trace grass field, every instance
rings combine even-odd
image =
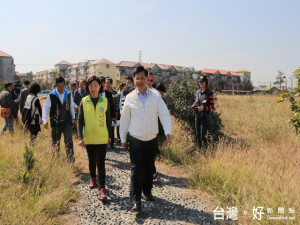
[[[225,96],[219,95],[216,107],[221,114],[223,120],[226,137],[210,150],[214,153],[208,156],[197,154],[192,156],[186,153],[194,148],[190,137],[183,132],[175,121],[173,128],[173,143],[164,146],[161,152],[165,162],[172,164],[183,164],[189,174],[190,184],[193,187],[209,193],[220,202],[218,206],[222,207],[237,206],[239,211],[238,218],[238,224],[299,224],[298,213],[300,206],[300,181],[299,177],[300,165],[300,138],[295,136],[292,130],[292,125],[288,123],[290,112],[288,103],[274,104],[275,96]],[[57,159],[52,159],[50,143],[50,131],[43,129],[39,134],[33,151],[36,161],[34,168],[27,183],[22,183],[20,177],[21,170],[26,168],[23,156],[25,150],[25,144],[29,142],[29,134],[16,127],[14,135],[6,134],[0,138],[0,224],[60,224],[59,215],[67,212],[69,203],[77,199],[78,195],[71,184],[76,180],[76,175],[86,161],[82,159],[81,148],[74,142],[76,161],[75,166],[70,166],[66,161],[64,148],[61,149],[61,157]],[[294,216],[287,211],[291,207],[295,208],[296,221],[271,221],[266,219],[267,215],[274,216]],[[264,206],[264,214],[262,221],[252,220],[252,207]],[[284,207],[285,212],[280,215],[277,211],[278,207]],[[267,214],[267,208],[272,208],[275,212]],[[3,126],[3,119],[0,119],[0,126]],[[247,215],[243,216],[243,211],[248,211]]]
[[[74,143],[77,160],[76,164],[71,166],[67,163],[64,145],[62,145],[60,157],[56,158],[52,158],[51,142],[50,135],[50,130],[42,129],[38,136],[33,150],[36,161],[27,183],[21,183],[21,171],[25,169],[25,161],[23,155],[25,151],[25,146],[29,141],[29,133],[21,130],[21,126],[15,126],[15,134],[11,135],[7,132],[4,136],[0,136],[0,224],[63,224],[59,219],[59,215],[68,212],[69,203],[75,200],[79,197],[77,193],[72,185],[76,178],[76,173],[81,170],[79,147]],[[1,129],[4,122],[1,117],[0,122]]]
[[[209,192],[221,202],[219,206],[224,208],[237,205],[239,212],[238,223],[249,224],[300,224],[297,216],[300,205],[300,181],[299,177],[300,165],[300,138],[295,136],[292,130],[292,125],[288,123],[290,112],[289,106],[287,102],[279,104],[274,103],[276,96],[255,95],[251,96],[229,96],[219,95],[216,107],[223,120],[226,137],[211,149],[212,154],[205,157],[200,154],[191,156],[185,153],[194,148],[189,137],[185,136],[175,121],[173,130],[174,140],[170,145],[165,145],[162,151],[166,161],[185,165],[190,175],[191,186]],[[252,208],[262,206],[264,214],[261,221],[253,220]],[[296,216],[296,221],[272,220],[267,220],[267,216],[282,216]],[[285,207],[283,214],[278,213],[278,207]],[[295,214],[289,214],[288,209],[295,207]],[[274,213],[268,213],[266,208],[272,208]],[[244,211],[248,212],[247,216],[242,215]]]

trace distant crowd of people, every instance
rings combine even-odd
[[[126,82],[119,85],[117,90],[113,90],[113,80],[108,77],[102,77],[92,76],[86,80],[82,79],[78,81],[70,83],[68,90],[66,86],[66,81],[62,76],[56,77],[54,89],[47,96],[42,108],[38,94],[41,90],[39,83],[26,81],[23,84],[25,88],[21,91],[10,82],[5,82],[5,88],[0,95],[1,117],[5,119],[5,123],[1,131],[1,136],[8,129],[10,133],[14,132],[14,120],[18,122],[18,111],[20,112],[24,127],[30,134],[30,144],[34,144],[42,125],[47,130],[50,122],[53,156],[57,155],[60,150],[60,141],[63,133],[67,158],[70,163],[74,163],[73,133],[78,141],[79,145],[86,148],[88,157],[90,176],[89,188],[99,187],[99,198],[104,202],[108,200],[105,187],[105,160],[107,147],[113,150],[116,145],[121,145],[129,152],[131,164],[131,180],[130,193],[131,211],[141,211],[141,198],[142,192],[147,201],[155,201],[152,194],[153,180],[156,176],[155,160],[163,143],[171,141],[172,122],[168,109],[170,105],[170,98],[163,84],[155,85],[155,77],[153,73],[149,73],[144,67],[138,66],[133,73],[133,77],[127,77]],[[199,81],[200,88],[195,95],[195,101],[192,107],[195,111],[197,143],[200,147],[205,143],[208,124],[204,118],[214,107],[213,93],[207,89],[207,79],[203,75]]]

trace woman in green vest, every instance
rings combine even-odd
[[[93,76],[88,79],[87,84],[88,90],[90,94],[82,99],[79,108],[78,121],[78,125],[79,145],[84,147],[85,145],[87,152],[89,161],[90,181],[89,188],[96,188],[96,168],[97,166],[99,189],[99,196],[101,201],[106,202],[107,200],[107,195],[105,189],[105,165],[106,149],[108,144],[109,146],[111,139],[111,119],[109,103],[107,99],[100,94],[103,92],[103,87],[99,78],[95,76]]]

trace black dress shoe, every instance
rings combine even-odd
[[[150,202],[154,201],[155,201],[155,200],[154,196],[150,193],[151,194],[144,194],[144,195],[146,199],[146,201],[152,201]]]
[[[137,203],[133,204],[133,205],[131,209],[132,212],[140,212],[141,210],[141,204],[140,203]]]

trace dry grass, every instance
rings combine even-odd
[[[174,127],[174,142],[170,145],[165,147],[163,151],[164,156],[167,157],[170,152],[172,156],[186,165],[190,175],[191,185],[205,191],[209,192],[223,202],[222,206],[226,209],[226,206],[238,206],[239,210],[239,223],[248,224],[256,222],[252,220],[252,207],[264,206],[264,220],[258,224],[281,224],[286,221],[270,221],[266,220],[267,213],[266,208],[273,208],[274,213],[269,216],[281,216],[277,212],[278,207],[285,207],[285,216],[293,216],[286,211],[293,206],[296,210],[296,220],[297,218],[297,210],[300,206],[300,202],[298,196],[300,196],[300,181],[299,177],[300,165],[300,138],[296,137],[292,130],[292,125],[288,123],[290,112],[288,103],[277,104],[273,103],[277,96],[267,96],[255,95],[253,96],[218,96],[217,110],[222,113],[222,118],[225,126],[224,131],[227,137],[219,142],[213,149],[213,154],[205,157],[199,154],[198,156],[187,156],[186,152],[193,148],[176,123]],[[244,210],[248,211],[248,216],[243,217],[242,213]],[[293,223],[298,224],[299,220],[297,220]],[[293,220],[287,223],[292,224]]]
[[[77,199],[78,194],[72,185],[76,178],[76,172],[80,171],[82,164],[82,158],[79,147],[74,142],[75,154],[77,161],[75,165],[71,166],[67,163],[65,151],[63,142],[61,152],[59,157],[54,159],[52,157],[50,130],[43,129],[38,135],[33,151],[36,162],[27,184],[21,182],[20,177],[20,171],[25,168],[25,162],[23,156],[25,150],[25,146],[29,141],[29,133],[22,131],[21,126],[15,126],[15,132],[13,136],[6,132],[0,139],[0,224],[62,224],[58,217],[61,214],[68,212],[68,207],[69,203]],[[2,127],[4,122],[1,117],[0,126]]]

